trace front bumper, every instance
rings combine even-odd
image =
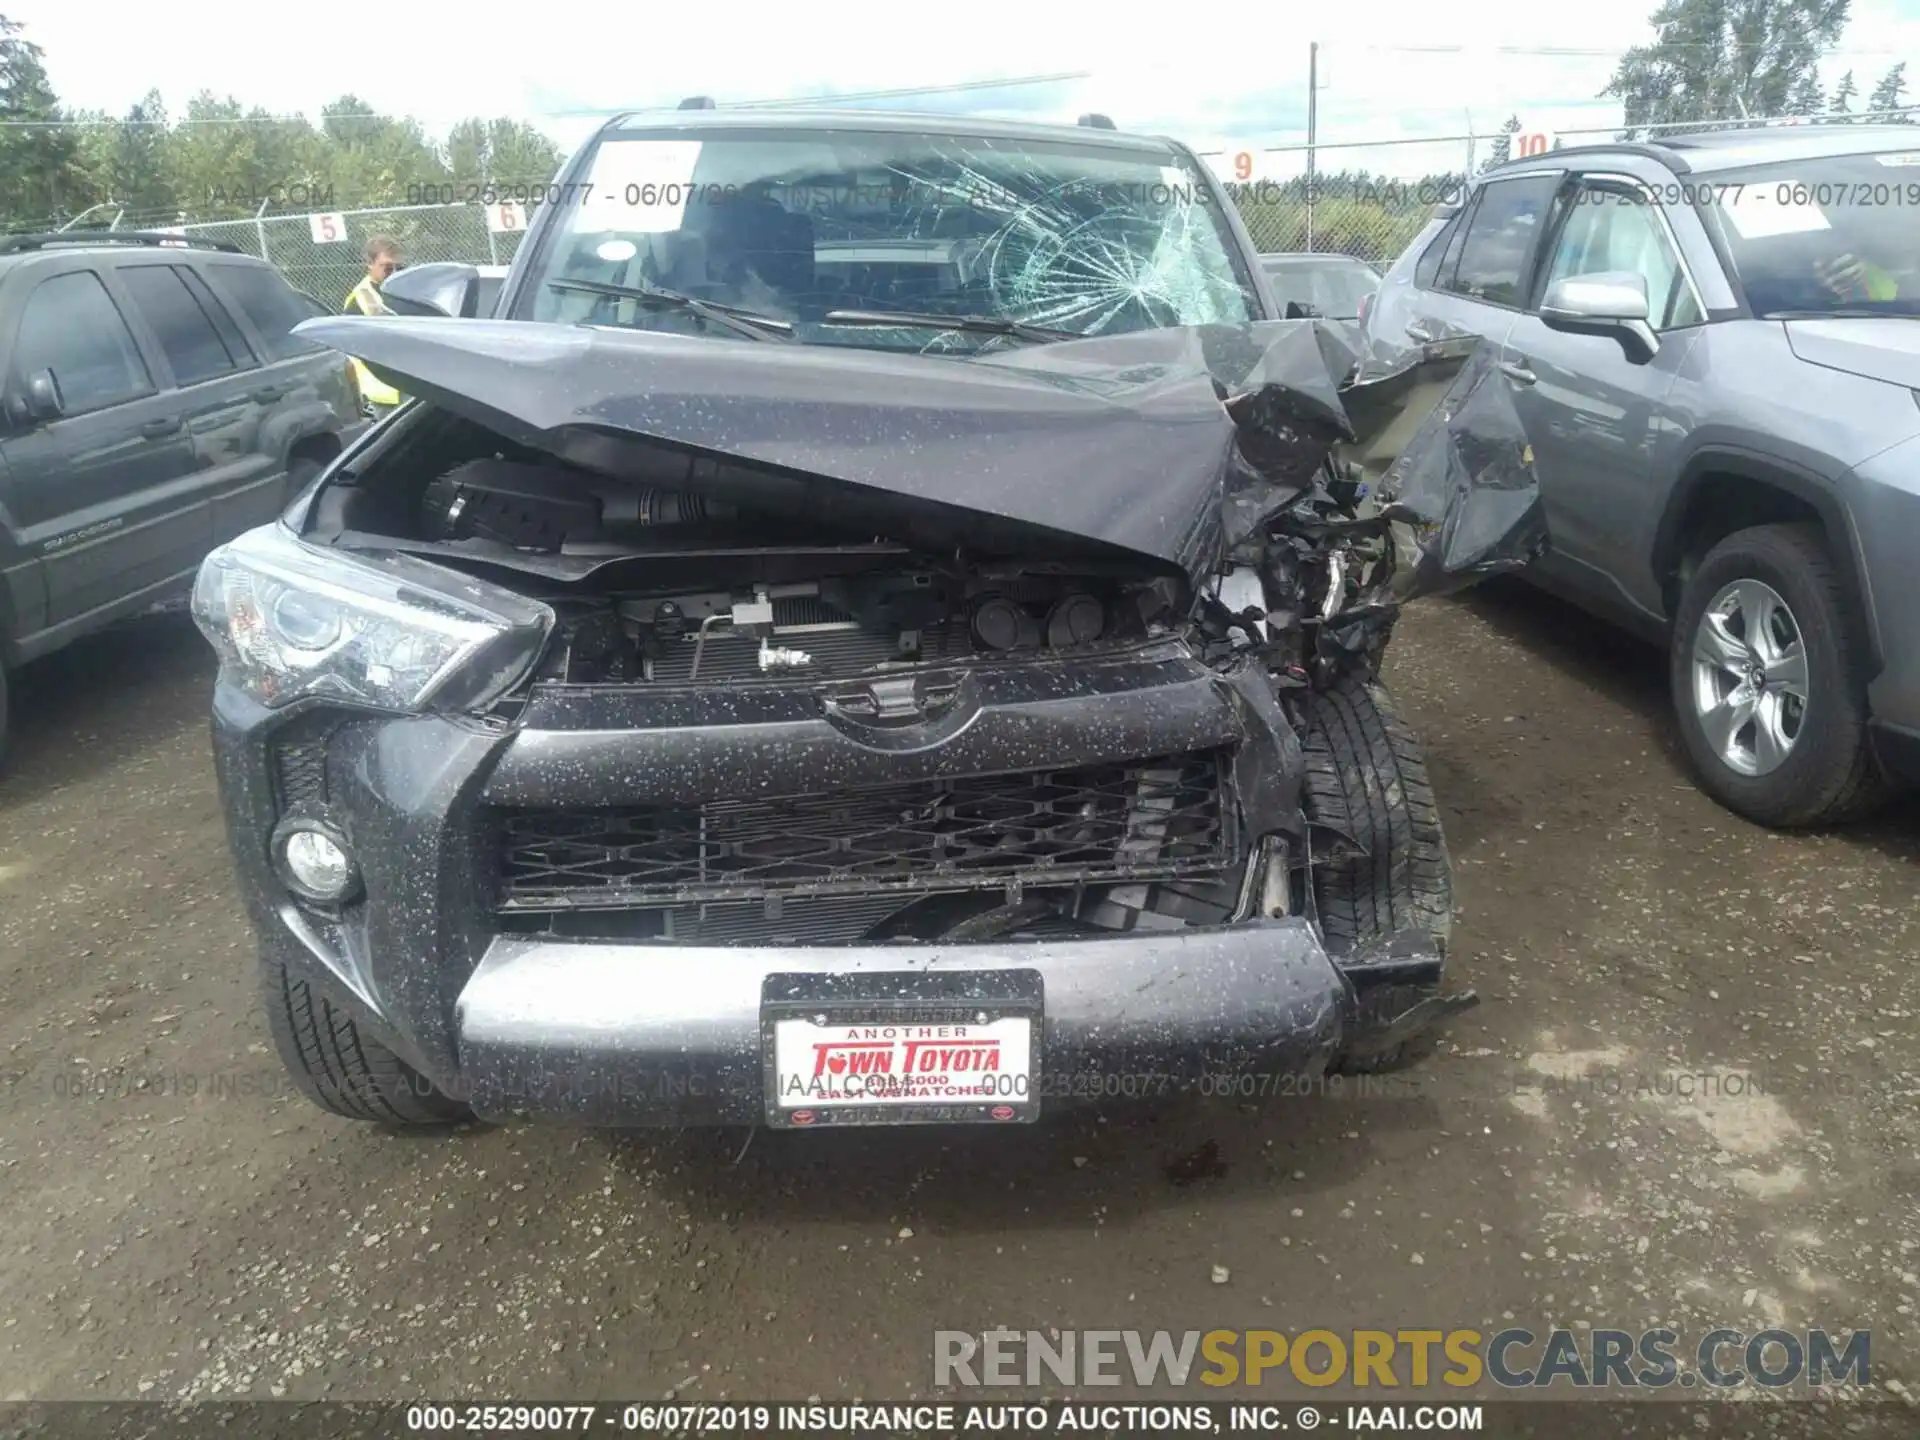
[[[1349,955],[1332,961],[1309,923],[1299,917],[1132,930],[1105,938],[973,943],[710,945],[525,933],[501,908],[487,818],[498,807],[748,797],[827,775],[839,787],[978,773],[1013,757],[1034,768],[1231,745],[1239,853],[1231,875],[1249,916],[1264,878],[1259,841],[1297,811],[1299,743],[1259,677],[1220,675],[1172,645],[1062,675],[1048,666],[971,674],[959,707],[913,737],[867,735],[796,688],[740,693],[539,692],[516,720],[268,712],[223,681],[215,687],[214,749],[241,888],[268,958],[324,988],[361,1030],[478,1112],[610,1125],[756,1123],[766,1118],[762,1010],[770,975],[847,977],[852,986],[902,975],[1019,976],[1038,991],[1042,1106],[1083,1096],[1149,1096],[1210,1077],[1313,1073],[1352,1043],[1358,971]],[[271,867],[268,838],[303,785],[296,809],[318,808],[359,854],[365,896],[333,912],[296,902]],[[325,734],[319,758],[291,779],[285,753],[316,725]],[[1424,979],[1438,978],[1435,958],[1413,962]]]
[[[796,948],[784,950],[538,942],[503,936],[490,949],[457,1001],[462,1096],[482,1114],[502,1118],[550,1117],[591,1124],[757,1124],[768,1114],[762,1040],[762,1004],[770,978],[788,974],[885,979],[902,974],[1025,972],[1038,976],[1043,999],[1038,1090],[1042,1105],[1082,1097],[1147,1098],[1193,1084],[1264,1074],[1271,1077],[1321,1071],[1342,1040],[1353,992],[1304,921],[1282,919],[1229,927],[1047,943]]]

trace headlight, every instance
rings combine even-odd
[[[246,533],[206,558],[195,585],[192,608],[196,622],[218,652],[225,675],[263,704],[275,708],[305,697],[324,697],[396,712],[479,708],[518,682],[541,651],[555,619],[548,606],[405,554],[352,555],[305,545],[278,522]]]

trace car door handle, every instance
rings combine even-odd
[[[1408,325],[1405,332],[1408,338],[1418,344],[1425,344],[1432,343],[1433,337],[1431,330],[1423,324],[1416,323]]]
[[[264,404],[270,404],[281,398],[283,392],[278,386],[264,386],[251,392],[250,399],[257,403]]]
[[[1537,375],[1522,362],[1509,360],[1504,360],[1499,363],[1499,369],[1516,384],[1531,386],[1537,381]]]
[[[142,424],[139,431],[142,438],[155,439],[162,438],[175,433],[181,428],[181,421],[178,416],[151,420]]]

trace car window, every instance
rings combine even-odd
[[[1462,241],[1467,233],[1480,198],[1477,192],[1450,227],[1451,233],[1444,248],[1436,274],[1435,289],[1451,289],[1462,246]]]
[[[324,347],[291,334],[292,327],[307,319],[333,312],[291,288],[278,273],[265,266],[229,263],[205,266],[208,277],[221,294],[245,315],[258,333],[270,359],[281,360],[314,353]]]
[[[212,292],[201,277],[191,269],[181,267],[176,271],[191,294],[212,322],[228,350],[242,366],[251,367],[257,360],[251,346],[242,333],[226,303]]]
[[[122,266],[118,275],[139,311],[153,329],[179,386],[187,386],[233,372],[239,364],[201,305],[185,286],[177,267],[169,265]]]
[[[1572,198],[1547,277],[1547,286],[1567,278],[1611,272],[1628,272],[1640,275],[1646,283],[1650,320],[1657,331],[1701,323],[1704,317],[1664,227],[1648,200],[1609,187],[1583,186]]]
[[[1546,175],[1487,182],[1467,226],[1457,265],[1451,278],[1441,280],[1444,287],[1468,297],[1513,308],[1523,303],[1528,266],[1560,179],[1556,175]]]
[[[1459,232],[1467,209],[1463,207],[1447,219],[1424,250],[1416,265],[1414,279],[1416,286],[1423,289],[1431,289],[1436,287],[1443,257],[1452,240]]]
[[[1718,233],[1749,307],[1760,316],[1840,313],[1920,318],[1920,234],[1913,225],[1920,186],[1905,177],[1916,174],[1914,150],[1781,160],[1714,173],[1712,185],[1699,185],[1698,213]]]
[[[99,277],[91,271],[76,271],[46,279],[31,293],[23,313],[15,349],[15,371],[21,379],[44,369],[52,372],[66,415],[77,415],[152,393],[154,385],[129,329]]]
[[[610,296],[603,286],[657,286],[786,320],[800,343],[962,354],[1003,343],[987,331],[941,329],[939,318],[989,316],[1093,337],[1170,326],[1245,323],[1259,316],[1258,295],[1225,206],[1195,161],[1163,144],[819,127],[710,130],[697,139],[652,129],[605,132],[579,163],[587,200],[544,210],[513,318],[704,333],[701,321],[680,309]],[[898,327],[849,324],[835,311],[911,312],[916,322]]]

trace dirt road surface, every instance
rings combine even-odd
[[[1457,863],[1456,979],[1485,998],[1422,1069],[1363,1091],[1110,1107],[1010,1133],[757,1134],[634,1134],[474,1127],[446,1138],[399,1139],[323,1115],[286,1090],[255,1002],[248,935],[233,894],[203,720],[211,657],[183,617],[156,616],[87,642],[21,676],[15,759],[0,791],[0,1398],[616,1397],[893,1399],[930,1394],[935,1329],[1033,1328],[1600,1327],[1871,1329],[1874,1380],[1920,1395],[1920,1119],[1915,1074],[1920,816],[1912,806],[1842,836],[1776,837],[1720,811],[1688,783],[1667,716],[1660,656],[1522,588],[1414,608],[1397,640],[1389,679],[1427,744]],[[1829,1434],[1865,1424],[1866,1409],[1835,1406]]]

